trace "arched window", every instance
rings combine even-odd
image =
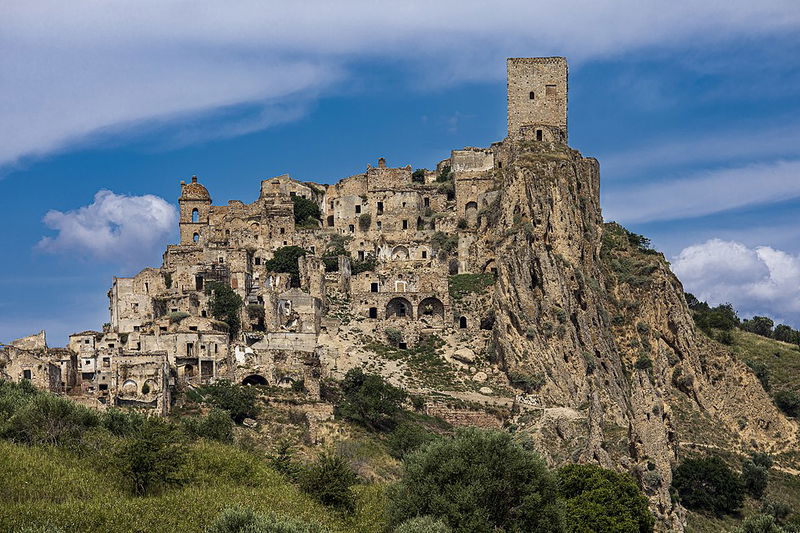
[[[195,223],[199,222],[199,211],[197,208],[193,208],[191,216],[192,216],[192,222]]]
[[[462,329],[466,329],[467,327],[467,319],[465,316],[461,316],[459,320],[459,327]]]
[[[535,94],[532,90],[529,94],[529,99],[534,100],[535,98]]]
[[[193,236],[193,242],[197,243],[199,241],[199,237],[200,237],[198,233],[194,233]]]

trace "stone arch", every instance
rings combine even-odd
[[[194,365],[190,364],[186,364],[185,366],[184,364],[184,377],[193,377],[195,374],[195,369]]]
[[[387,303],[386,310],[386,318],[396,317],[413,318],[413,308],[410,302],[405,298],[397,297],[392,299]]]
[[[405,260],[409,259],[409,252],[407,247],[403,246],[396,246],[392,251],[391,256],[392,260]]]
[[[199,211],[197,208],[193,208],[191,214],[191,218],[193,223],[198,223],[199,221]]]
[[[242,385],[268,385],[267,379],[262,376],[258,374],[253,374],[245,377],[242,381]]]
[[[158,385],[156,381],[152,379],[147,379],[142,387],[142,394],[155,394],[158,390]]]
[[[440,319],[444,319],[444,304],[437,298],[433,297],[429,297],[422,300],[419,305],[418,308],[417,318],[430,317],[439,317]]]
[[[284,376],[279,379],[277,384],[279,387],[286,388],[291,388],[293,385],[295,381],[292,377],[288,376]]]
[[[472,201],[465,204],[465,218],[467,222],[470,227],[474,227],[477,223],[478,215],[478,206],[477,202]]]
[[[494,259],[490,259],[490,260],[486,262],[483,268],[483,273],[497,273],[497,269],[495,260]]]
[[[121,392],[125,395],[134,395],[138,393],[138,384],[133,380],[129,379],[124,381],[121,388]]]

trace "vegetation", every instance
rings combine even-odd
[[[209,303],[211,313],[213,317],[227,324],[230,338],[234,338],[237,335],[241,327],[241,322],[240,313],[243,303],[242,299],[229,285],[218,282],[208,282],[205,287],[205,293],[211,296]]]
[[[214,383],[205,387],[199,388],[198,393],[201,400],[206,402],[213,406],[226,412],[234,422],[241,423],[246,418],[254,418],[259,412],[256,402],[257,398],[257,390],[253,387],[234,384],[226,380],[219,380]]]
[[[412,182],[415,183],[424,183],[425,181],[425,174],[427,170],[425,169],[416,169],[412,174]]]
[[[387,383],[381,376],[374,374],[366,374],[359,368],[355,368],[348,371],[341,385],[343,399],[337,407],[337,414],[342,417],[375,430],[384,430],[391,429],[395,424],[402,405],[407,396],[404,391]]]
[[[716,514],[733,513],[738,511],[742,506],[745,488],[740,476],[730,469],[721,458],[714,456],[685,459],[675,470],[672,484],[679,496],[680,502],[689,509],[710,511]]]
[[[449,181],[453,179],[450,165],[446,165],[442,167],[442,169],[436,178],[436,182],[441,183]]]
[[[365,256],[364,260],[356,260],[351,262],[351,274],[354,275],[364,272],[369,271],[374,271],[377,265],[377,260],[374,254],[370,253]],[[338,257],[337,260],[338,263]]]
[[[300,488],[322,504],[346,510],[352,511],[355,502],[351,489],[357,483],[357,477],[348,462],[336,454],[328,453],[323,453],[315,462],[305,468],[300,474]]]
[[[431,238],[430,242],[432,247],[435,252],[441,252],[447,256],[451,255],[458,247],[458,235],[449,235],[438,230]]]
[[[320,209],[316,202],[310,200],[298,195],[293,195],[291,199],[293,203],[295,223],[302,226],[306,226],[317,227],[321,217]]]
[[[394,533],[451,533],[452,530],[442,521],[429,516],[418,516],[409,519],[396,528]]]
[[[774,398],[777,406],[788,416],[795,417],[800,416],[800,394],[792,390],[781,390],[776,393]]]
[[[482,273],[480,274],[458,274],[449,276],[448,281],[449,293],[454,300],[461,300],[468,294],[484,292],[487,288],[495,283],[495,276],[491,273]]]
[[[315,523],[283,518],[272,515],[264,515],[255,513],[249,508],[236,506],[224,509],[218,516],[213,524],[206,529],[206,533],[325,533],[329,531]]]
[[[634,479],[628,474],[623,474],[594,465],[573,465],[563,467],[557,471],[559,491],[564,501],[566,530],[570,532],[581,532],[590,531],[600,533],[641,533],[653,531],[654,519],[648,508],[648,500],[640,491]]]
[[[156,490],[183,482],[182,478],[177,475],[185,460],[185,453],[182,446],[182,436],[173,425],[156,418],[147,418],[131,438],[124,442],[118,455],[120,473],[130,484],[132,493],[138,496],[150,495]]]
[[[425,515],[440,519],[456,532],[531,531],[562,531],[562,523],[558,499],[558,488],[555,478],[538,456],[514,443],[508,433],[496,431],[483,431],[471,428],[459,431],[454,438],[433,441],[407,457],[402,481],[389,490],[389,506],[390,522],[396,526],[416,516]]]
[[[182,320],[190,316],[190,314],[186,312],[180,311],[175,311],[177,312],[172,312],[167,315],[170,323],[178,323]]]
[[[306,255],[306,250],[297,246],[285,246],[275,250],[272,259],[265,262],[266,268],[273,272],[291,273],[291,285],[298,288],[300,284],[299,275],[299,267],[298,262],[299,258]]]
[[[233,431],[234,423],[227,411],[220,409],[212,409],[206,417],[188,417],[182,420],[183,428],[186,434],[193,438],[203,438],[219,442],[228,443],[233,442]]]
[[[744,487],[748,494],[757,499],[762,499],[768,484],[768,472],[772,465],[772,459],[766,453],[758,453],[752,455],[750,459],[746,459],[743,463],[742,474],[742,479]]]

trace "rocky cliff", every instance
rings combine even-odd
[[[498,273],[493,302],[496,318],[493,332],[497,359],[513,383],[531,393],[517,405],[515,425],[556,463],[568,460],[593,461],[608,466],[621,465],[637,473],[650,498],[662,530],[683,530],[683,510],[670,499],[671,467],[675,464],[682,446],[714,446],[724,444],[727,449],[780,451],[796,445],[797,427],[776,409],[753,374],[721,346],[696,330],[680,284],[662,255],[649,249],[642,239],[615,224],[603,224],[599,202],[599,164],[563,146],[523,141],[508,147],[510,163],[501,172],[501,193],[490,216],[491,230],[482,236],[480,244],[496,252]],[[698,432],[707,442],[696,442]],[[703,423],[705,431],[692,431]]]

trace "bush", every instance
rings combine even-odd
[[[46,444],[57,445],[72,444],[79,441],[86,430],[100,425],[100,417],[97,412],[75,403],[70,400],[57,397],[47,393],[41,393],[30,395],[27,402],[17,400],[15,411],[11,415],[3,429],[3,436],[22,443],[31,444]]]
[[[402,331],[394,328],[387,328],[383,331],[388,341],[391,345],[396,346],[403,340],[403,335]]]
[[[776,404],[787,416],[796,417],[800,414],[800,394],[792,390],[784,389],[776,393],[774,398]]]
[[[229,329],[229,335],[232,339],[239,332],[241,325],[240,311],[243,304],[243,300],[229,285],[218,282],[210,282],[206,284],[205,293],[211,296],[209,303],[210,310],[213,317],[227,324]]]
[[[437,436],[420,425],[409,421],[404,421],[396,426],[392,432],[388,434],[387,443],[391,455],[396,458],[401,459],[424,444],[436,439]]]
[[[538,391],[546,382],[546,378],[542,373],[532,374],[526,372],[514,371],[510,371],[508,374],[508,378],[515,387],[521,388],[527,392],[531,392]]]
[[[256,405],[257,391],[253,387],[234,384],[226,380],[220,380],[200,390],[208,403],[227,412],[232,419],[237,423],[241,423],[245,418],[252,418],[256,417],[258,413],[258,409]]]
[[[209,533],[325,533],[329,531],[316,524],[281,518],[271,515],[266,516],[254,513],[251,509],[240,507],[228,507],[223,510],[209,527],[204,532]]]
[[[772,516],[776,519],[777,522],[782,523],[792,512],[792,508],[785,503],[773,500],[764,500],[761,507],[760,513]]]
[[[341,404],[337,406],[337,414],[356,423],[378,430],[386,430],[394,426],[396,417],[401,411],[401,406],[406,397],[406,393],[401,389],[393,386],[386,382],[381,376],[373,374],[366,374],[359,368],[354,368],[347,372],[341,386],[343,397]]]
[[[677,468],[674,473],[672,485],[677,490],[682,504],[692,510],[704,510],[713,512],[719,515],[736,512],[741,508],[744,497],[744,486],[740,477],[727,466],[719,457],[713,456],[697,459],[686,459]]]
[[[416,169],[412,174],[412,182],[415,183],[424,183],[425,181],[425,177],[426,169]]]
[[[745,460],[743,464],[742,475],[742,481],[747,492],[753,497],[757,499],[762,499],[768,483],[768,468],[756,464],[751,460]]]
[[[773,516],[762,514],[756,514],[745,519],[742,523],[733,533],[786,533],[775,521]]]
[[[400,482],[388,489],[390,524],[397,526],[416,516],[425,515],[440,519],[457,532],[528,531],[562,531],[562,523],[559,510],[556,480],[538,456],[514,443],[508,433],[470,428],[459,430],[453,439],[437,439],[406,457],[404,475]]]
[[[132,493],[138,496],[143,496],[151,494],[156,490],[168,485],[180,484],[182,480],[177,475],[185,461],[186,456],[183,450],[180,435],[174,426],[156,418],[150,418],[144,423],[136,434],[125,441],[117,454],[117,459],[122,477],[130,482]]]
[[[452,531],[445,523],[430,516],[417,516],[404,522],[398,527],[395,529],[394,533],[449,533]]]
[[[124,437],[132,435],[139,431],[148,418],[144,415],[134,410],[125,410],[117,408],[111,408],[101,415],[101,425],[113,434],[117,436]]]
[[[190,417],[183,419],[183,427],[188,436],[195,438],[203,438],[219,442],[228,443],[233,442],[233,429],[234,425],[232,420],[227,411],[214,408],[204,417]]]
[[[287,273],[291,274],[291,283],[293,287],[299,287],[300,283],[299,276],[299,267],[298,262],[299,258],[306,255],[306,250],[297,246],[284,246],[275,250],[273,254],[273,258],[264,263],[266,268],[272,272],[281,273]]]
[[[643,370],[647,370],[652,369],[653,363],[651,359],[645,355],[641,355],[637,360],[634,365],[636,369]]]
[[[652,532],[654,524],[654,519],[648,508],[648,501],[631,476],[602,468],[595,465],[581,465],[573,464],[562,467],[557,473],[560,494],[564,501],[566,530],[574,532],[590,531],[600,533],[620,533],[624,532],[637,533]]]
[[[323,453],[315,462],[307,466],[300,474],[300,488],[323,504],[350,511],[354,506],[354,500],[351,488],[357,481],[357,476],[349,464],[340,456],[329,453]]]
[[[458,235],[449,235],[438,230],[431,238],[430,242],[434,252],[440,251],[449,256],[458,248]]]
[[[294,454],[292,442],[286,438],[278,443],[275,455],[269,457],[269,462],[273,469],[293,480],[297,478],[300,469],[294,459]]]
[[[729,346],[734,344],[734,338],[732,332],[728,330],[721,330],[717,336],[717,340],[721,343]]]
[[[741,327],[744,330],[758,335],[770,338],[772,338],[774,322],[770,318],[761,316],[755,316],[751,319],[747,320],[747,319],[742,322]]]
[[[445,182],[453,180],[452,179],[451,167],[452,166],[448,165],[443,166],[441,171],[437,177],[435,181],[441,183]]]
[[[467,229],[468,225],[468,221],[464,218],[460,218],[457,222],[457,229]]]
[[[303,224],[310,220],[321,220],[321,214],[320,209],[316,202],[302,197],[303,196],[295,195],[291,197],[293,203],[294,213],[294,219],[296,224]]]
[[[175,324],[173,323],[178,323],[184,319],[190,316],[190,314],[186,312],[180,311],[172,312],[167,315],[170,323]]]
[[[377,265],[377,261],[374,254],[370,253],[365,256],[365,259],[352,261],[351,266],[351,274],[354,275],[364,272],[369,271],[374,271]],[[338,263],[338,257],[337,260]],[[337,267],[338,270],[338,264]]]

